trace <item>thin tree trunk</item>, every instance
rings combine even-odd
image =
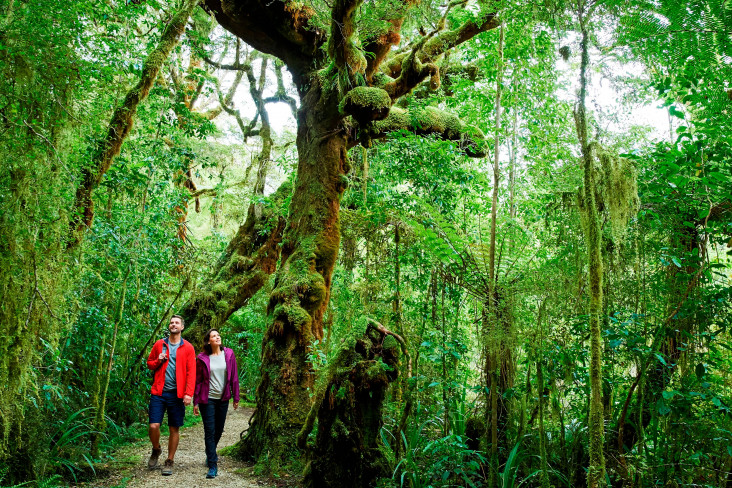
[[[544,419],[545,407],[545,392],[543,371],[542,364],[544,352],[543,313],[546,302],[544,299],[540,306],[537,320],[539,331],[539,353],[536,360],[539,404],[539,446],[540,468],[541,472],[540,476],[541,488],[548,488],[550,487],[548,472],[548,455],[546,443],[547,443]]]
[[[546,440],[546,435],[544,419],[545,403],[545,398],[543,369],[541,364],[542,360],[540,356],[536,361],[537,371],[538,392],[539,400],[539,447],[540,469],[540,480],[542,488],[549,488],[548,467]]]
[[[404,409],[403,409],[395,442],[395,459],[400,459],[403,447],[402,442],[402,434],[405,432],[408,420],[410,416],[413,405],[416,387],[418,383],[416,378],[419,378],[419,368],[420,348],[417,346],[413,364],[413,377],[409,379],[405,397]],[[427,310],[429,305],[432,283],[431,279],[430,290],[424,304],[422,319],[417,337],[416,344],[421,344],[423,339],[427,321]]]
[[[405,337],[402,324],[400,286],[401,282],[400,251],[399,249],[400,239],[400,226],[398,221],[394,228],[394,270],[395,288],[393,300],[393,319],[396,331],[401,337]],[[401,406],[402,394],[406,379],[402,373],[392,387],[392,398],[397,406]]]
[[[106,423],[104,419],[107,395],[112,371],[114,355],[118,333],[119,325],[121,321],[124,309],[124,304],[128,286],[128,280],[132,270],[132,264],[128,262],[128,267],[122,285],[122,290],[117,307],[114,320],[114,326],[110,348],[108,365],[104,374],[104,382],[99,400],[96,406],[95,419],[94,425],[95,429],[91,436],[91,450],[92,458],[98,457],[100,435],[106,430]],[[104,349],[104,344],[102,344],[102,352]],[[101,368],[99,368],[97,373],[101,372]],[[100,353],[100,364],[102,357]]]
[[[489,251],[489,277],[490,299],[493,303],[494,297],[496,280],[495,259],[495,252],[498,198],[498,194],[500,177],[499,152],[500,135],[501,113],[501,100],[503,69],[503,53],[504,27],[502,23],[499,33],[499,40],[498,53],[499,61],[498,74],[496,84],[496,98],[495,107],[496,111],[495,120],[494,156],[493,169],[493,185],[491,215],[491,225]]]
[[[605,487],[604,434],[604,420],[602,398],[602,352],[601,317],[603,298],[603,272],[601,252],[601,228],[595,196],[596,183],[594,176],[591,150],[588,140],[586,110],[585,106],[588,81],[589,55],[589,37],[584,12],[579,12],[582,35],[582,49],[580,75],[580,94],[576,117],[578,136],[580,141],[584,172],[584,186],[582,192],[582,208],[585,220],[585,233],[588,256],[590,293],[589,320],[590,330],[590,384],[591,390],[589,424],[589,445],[590,463],[587,474],[589,488]]]
[[[450,434],[451,418],[451,411],[449,402],[448,387],[449,383],[447,361],[447,337],[445,311],[445,282],[443,278],[441,289],[441,324],[442,346],[441,362],[442,374],[442,382],[441,386],[442,392],[442,398],[444,414],[443,425],[443,435],[446,436]]]
[[[491,488],[497,487],[498,475],[498,377],[500,369],[500,362],[498,358],[501,350],[499,324],[498,300],[496,286],[496,270],[495,257],[498,195],[500,176],[499,152],[500,140],[502,79],[504,70],[503,61],[504,27],[502,23],[499,32],[498,56],[499,62],[496,85],[494,154],[493,169],[493,185],[491,215],[491,224],[489,248],[489,285],[487,307],[487,320],[494,323],[489,329],[495,337],[490,337],[490,331],[486,339],[486,379],[489,383],[490,413],[490,484]]]
[[[120,151],[122,144],[131,131],[139,104],[146,99],[155,81],[162,66],[168,58],[171,52],[178,44],[191,14],[200,0],[185,0],[182,7],[174,16],[164,31],[156,48],[149,54],[143,66],[141,77],[136,86],[129,91],[121,105],[114,112],[105,137],[98,145],[91,162],[84,170],[81,183],[77,189],[70,225],[70,232],[67,248],[72,249],[78,246],[83,238],[83,232],[92,226],[94,214],[93,192],[100,183],[103,177]]]

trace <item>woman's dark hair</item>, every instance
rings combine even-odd
[[[214,332],[219,332],[218,329],[212,328],[205,335],[203,341],[204,343],[203,348],[206,353],[206,354],[211,355],[212,353],[212,349],[209,343],[211,333]],[[221,348],[223,349],[223,344],[222,342]]]

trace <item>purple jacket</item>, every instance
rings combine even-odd
[[[196,359],[196,378],[195,389],[193,397],[193,404],[197,405],[202,403],[207,404],[209,399],[210,377],[210,362],[209,355],[204,352],[200,352]],[[227,370],[226,381],[221,399],[221,401],[227,401],[233,397],[234,402],[238,403],[240,399],[238,369],[235,355],[232,349],[224,347],[225,361]]]

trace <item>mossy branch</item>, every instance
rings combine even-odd
[[[276,103],[281,102],[289,105],[293,118],[297,118],[297,101],[292,97],[288,95],[284,84],[282,70],[284,66],[281,61],[277,60],[274,64],[277,85],[277,89],[274,96],[268,97],[264,99],[264,103]]]
[[[409,353],[408,346],[406,342],[400,335],[393,332],[385,328],[382,324],[375,320],[369,317],[365,317],[370,326],[374,328],[383,335],[389,335],[393,337],[400,344],[400,348],[403,354],[407,359],[407,379],[410,379],[412,376],[412,367],[411,356]]]
[[[478,129],[465,124],[456,116],[433,107],[429,107],[410,110],[405,110],[393,106],[385,120],[377,121],[360,128],[369,139],[384,139],[389,133],[397,131],[408,131],[420,135],[436,134],[443,139],[458,142],[459,148],[471,157],[484,157],[487,151],[484,134]]]
[[[354,77],[357,73],[364,73],[367,65],[365,56],[359,45],[356,31],[355,12],[364,0],[335,0],[331,12],[331,26],[328,47],[329,56],[335,63],[338,70],[349,78],[352,86],[356,83]]]
[[[411,52],[398,54],[386,62],[382,71],[390,80],[382,87],[388,91],[394,100],[408,93],[430,76],[432,86],[438,82],[434,79],[440,76],[435,61],[448,51],[471,39],[480,33],[497,28],[501,23],[496,13],[484,13],[475,20],[469,21],[457,28],[439,33],[435,32],[428,34],[416,43]]]

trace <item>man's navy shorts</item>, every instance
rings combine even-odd
[[[163,418],[166,410],[168,414],[168,427],[178,427],[183,426],[185,414],[185,407],[182,399],[178,398],[176,391],[164,391],[161,396],[151,395],[149,406],[149,424],[162,423]]]

